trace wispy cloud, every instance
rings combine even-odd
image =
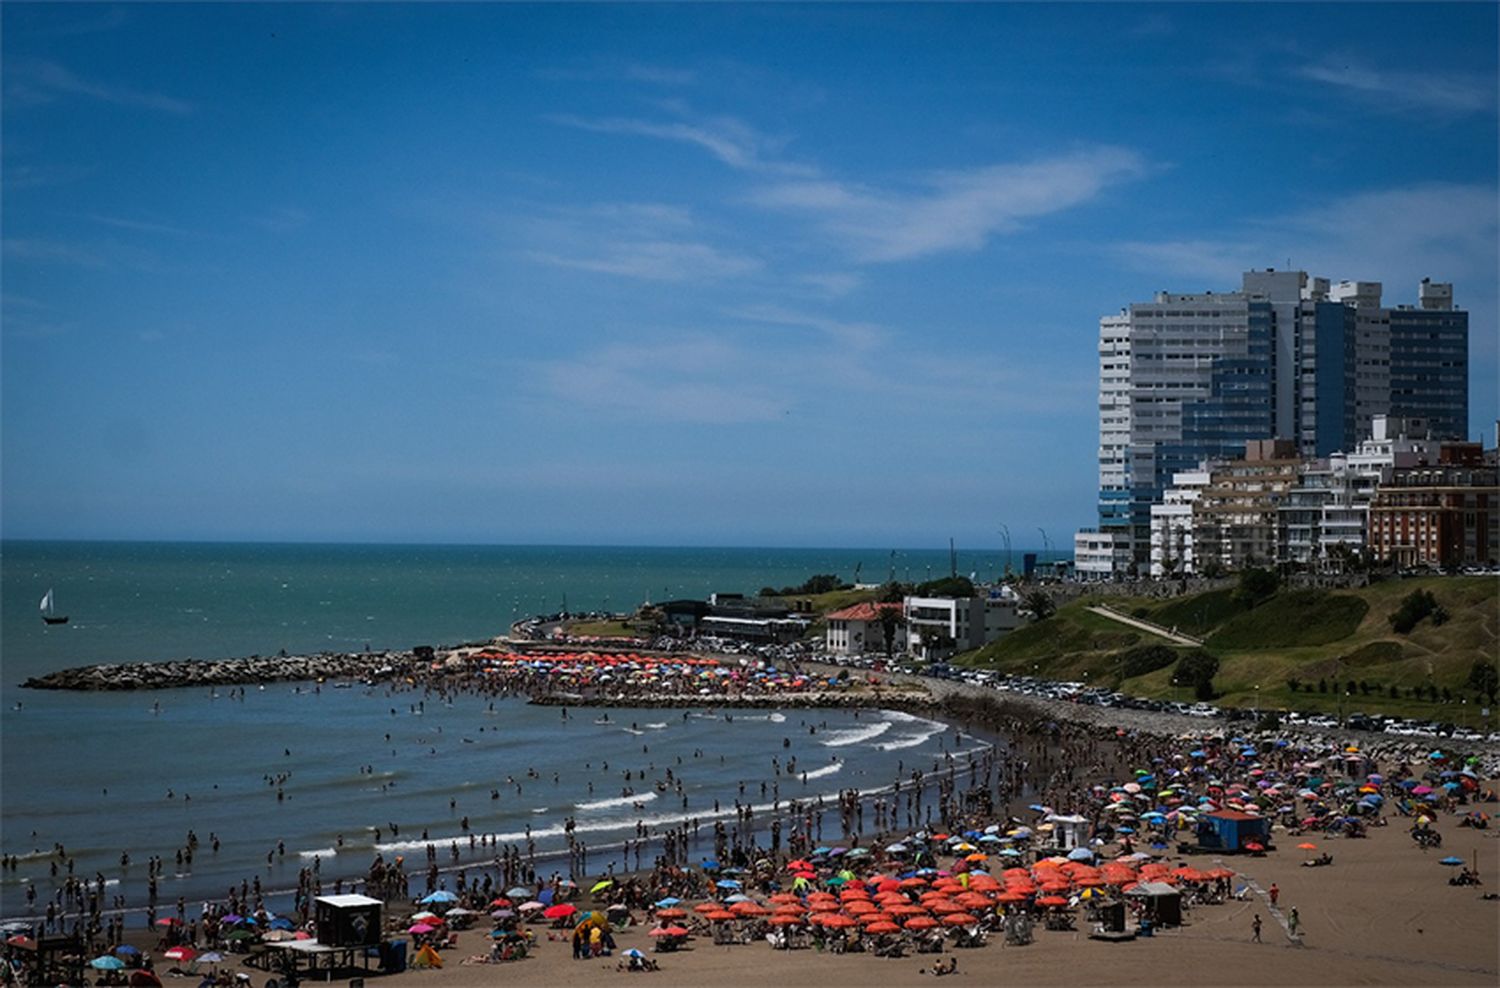
[[[14,260],[51,263],[93,268],[102,268],[106,266],[106,260],[94,250],[66,242],[31,238],[5,238],[3,242],[3,252],[5,256]]]
[[[1027,220],[1072,208],[1095,198],[1108,186],[1142,177],[1149,170],[1143,158],[1133,150],[1103,147],[1035,161],[932,173],[908,190],[883,189],[861,184],[827,180],[784,182],[759,189],[751,200],[769,208],[808,216],[828,237],[863,262],[904,260],[947,251],[980,249],[992,236],[1018,230]]]
[[[763,268],[761,260],[751,255],[710,243],[687,208],[657,203],[605,203],[592,206],[564,208],[532,224],[532,244],[519,252],[526,258],[550,265],[652,281],[674,282],[715,281],[749,274]]]
[[[50,102],[63,96],[73,96],[96,100],[119,106],[145,109],[186,116],[196,111],[196,105],[190,101],[121,84],[86,79],[65,66],[55,61],[35,59],[9,65],[6,92],[7,101],[24,105]]]
[[[868,351],[887,341],[891,336],[890,330],[872,323],[842,320],[803,312],[770,303],[763,303],[731,310],[728,314],[736,318],[756,323],[815,330],[844,350]]]
[[[648,137],[681,143],[699,148],[724,164],[736,169],[795,175],[813,174],[812,168],[780,159],[780,155],[787,141],[763,133],[741,119],[725,115],[698,115],[677,101],[665,101],[661,105],[679,119],[648,119],[616,116],[595,118],[564,114],[547,117],[554,123],[597,133]]]
[[[601,245],[595,253],[579,256],[568,256],[536,250],[526,252],[526,256],[537,261],[558,266],[648,280],[677,282],[704,279],[716,280],[752,272],[760,267],[759,261],[745,255],[723,251],[703,243],[656,240],[621,240]]]
[[[697,79],[697,73],[691,70],[643,63],[631,63],[624,68],[623,75],[627,80],[666,86],[681,86],[693,84]]]
[[[273,233],[289,233],[305,227],[310,219],[309,213],[299,208],[287,206],[272,208],[246,218],[250,224]]]
[[[864,282],[863,276],[854,272],[837,271],[833,272],[817,272],[802,274],[796,279],[801,283],[812,287],[829,297],[842,297],[860,288]]]
[[[751,352],[728,341],[701,334],[683,334],[676,337],[644,343],[618,344],[592,350],[569,359],[544,362],[533,367],[534,379],[549,395],[576,407],[650,423],[674,423],[721,425],[773,421],[785,415],[790,395],[762,375],[747,372],[759,359]]]
[[[1491,111],[1495,105],[1494,78],[1487,80],[1452,72],[1436,71],[1414,72],[1374,68],[1355,58],[1343,57],[1297,66],[1293,72],[1298,77],[1320,83],[1379,107],[1407,111],[1427,111],[1458,115]]]
[[[170,224],[126,218],[102,214],[80,214],[81,218],[103,225],[135,232],[165,235],[179,237],[196,237],[200,235],[185,228]]]
[[[1226,229],[1227,236],[1210,239],[1192,238],[1121,242],[1110,249],[1119,260],[1130,267],[1161,274],[1208,279],[1218,285],[1238,283],[1240,273],[1252,267],[1284,263],[1334,278],[1355,278],[1386,281],[1394,287],[1425,276],[1468,283],[1472,286],[1493,285],[1497,254],[1497,191],[1494,186],[1477,184],[1425,183],[1411,186],[1366,191],[1276,216],[1247,219]]]

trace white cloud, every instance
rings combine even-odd
[[[1492,185],[1428,183],[1413,186],[1369,191],[1340,198],[1299,211],[1242,221],[1228,238],[1123,242],[1114,246],[1111,251],[1130,267],[1163,274],[1205,278],[1220,286],[1238,284],[1240,273],[1254,267],[1286,263],[1318,275],[1383,281],[1406,296],[1422,276],[1468,283],[1476,289],[1493,284],[1497,257],[1497,191]]]
[[[677,86],[688,85],[696,81],[697,75],[695,71],[642,63],[633,63],[626,65],[623,74],[627,80],[667,86]]]
[[[106,260],[92,249],[64,242],[29,238],[6,238],[3,243],[3,255],[17,260],[55,263],[94,268],[106,267]]]
[[[536,380],[552,399],[574,407],[651,423],[681,423],[717,425],[773,421],[785,415],[792,393],[777,386],[775,377],[752,372],[766,363],[757,353],[727,341],[697,334],[641,344],[618,344],[593,350],[571,359],[545,362],[533,368]]]
[[[530,259],[557,266],[649,280],[678,282],[703,279],[716,280],[746,274],[759,269],[761,262],[745,255],[723,251],[703,243],[660,240],[618,240],[601,246],[597,251],[584,256],[568,256],[537,250],[524,252]]]
[[[764,303],[733,310],[727,314],[748,321],[780,326],[814,329],[841,348],[863,351],[872,349],[888,340],[891,335],[888,330],[872,323],[840,320],[797,311],[773,304]]]
[[[605,203],[581,207],[565,207],[531,224],[531,244],[519,253],[528,259],[555,266],[648,280],[669,282],[714,281],[750,274],[763,268],[759,258],[708,243],[689,209],[660,203]]]
[[[12,78],[7,88],[7,99],[30,105],[50,102],[60,96],[80,96],[120,106],[140,108],[186,116],[197,110],[194,103],[179,98],[121,85],[85,79],[59,63],[47,60],[27,60],[11,66]]]
[[[247,217],[247,222],[273,233],[289,233],[304,227],[310,220],[309,214],[298,207],[282,206],[270,209],[262,213]]]
[[[863,262],[903,260],[953,250],[978,250],[994,235],[1018,230],[1027,220],[1064,210],[1092,200],[1108,186],[1143,176],[1148,168],[1139,154],[1124,148],[1104,147],[1031,162],[936,172],[926,177],[916,189],[898,191],[830,180],[789,181],[765,187],[753,194],[752,200],[768,208],[808,215],[825,235]]]
[[[642,136],[683,143],[700,148],[721,162],[735,169],[791,174],[811,174],[811,169],[781,160],[777,157],[786,142],[764,134],[740,119],[726,115],[708,116],[695,114],[680,103],[668,101],[661,104],[679,116],[679,120],[652,120],[624,117],[589,118],[572,115],[555,115],[548,118],[555,123],[597,133]]]
[[[1458,114],[1489,112],[1496,104],[1493,83],[1458,74],[1432,71],[1406,72],[1373,68],[1353,58],[1330,59],[1296,67],[1293,73],[1302,78],[1324,84],[1384,108]]]

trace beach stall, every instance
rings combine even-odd
[[[1153,927],[1181,926],[1181,894],[1178,889],[1165,883],[1148,881],[1139,884],[1125,893],[1128,896],[1144,900],[1143,919],[1149,920]]]
[[[330,947],[367,947],[379,945],[382,938],[382,916],[383,902],[379,899],[357,894],[319,896],[315,900],[315,913],[318,943]]]
[[[1054,845],[1065,850],[1087,846],[1089,837],[1089,822],[1085,817],[1078,815],[1065,815],[1049,814],[1044,821],[1053,824],[1053,837]]]
[[[1202,848],[1234,852],[1243,850],[1248,842],[1257,842],[1264,847],[1269,841],[1269,822],[1266,818],[1230,809],[1222,809],[1203,815],[1199,820],[1197,834],[1199,844]]]

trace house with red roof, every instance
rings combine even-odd
[[[827,614],[826,644],[830,654],[843,655],[856,655],[864,653],[883,653],[887,650],[885,625],[881,617],[882,613],[889,612],[897,619],[893,628],[894,635],[890,647],[892,654],[903,652],[907,644],[902,603],[863,602]]]

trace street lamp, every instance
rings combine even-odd
[[[1254,688],[1255,690],[1255,716],[1258,721],[1260,717],[1259,700],[1259,693],[1261,688],[1261,684],[1255,684]]]

